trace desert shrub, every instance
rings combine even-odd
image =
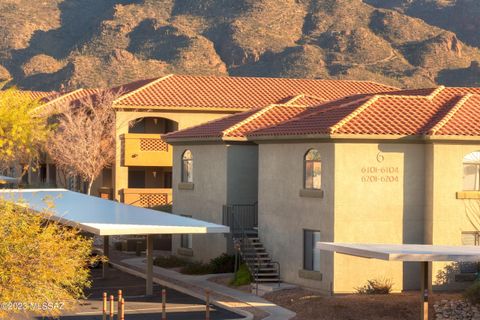
[[[161,256],[154,258],[154,265],[165,268],[170,268],[183,267],[189,262],[185,260],[176,256],[169,256],[167,257]]]
[[[200,275],[213,273],[212,267],[210,263],[204,263],[197,261],[193,261],[195,262],[190,262],[185,265],[181,268],[180,272],[184,274],[195,275]]]
[[[223,254],[211,260],[210,263],[212,270],[213,273],[227,273],[234,272],[235,256],[233,255],[229,255],[225,253],[223,253]]]
[[[463,294],[465,298],[473,304],[477,304],[480,303],[480,281],[477,280],[469,287],[465,290],[464,294]]]
[[[239,268],[235,275],[235,277],[230,283],[230,285],[236,286],[240,286],[250,284],[252,280],[252,277],[250,272],[246,264],[242,264]]]
[[[93,239],[82,236],[78,229],[64,226],[50,219],[50,214],[46,210],[43,215],[32,213],[29,209],[22,206],[16,206],[0,198],[0,302],[11,302],[19,304],[20,308],[0,308],[0,319],[27,319],[59,316],[61,309],[76,308],[77,300],[84,297],[83,290],[91,286],[89,266],[95,263],[98,258],[98,253],[95,257],[91,256]],[[52,303],[52,308],[42,308],[45,302]],[[49,207],[53,208],[53,201],[47,201]]]
[[[389,279],[372,279],[374,280],[369,280],[366,282],[368,283],[363,286],[356,288],[357,293],[362,294],[389,294],[391,291],[393,284],[393,282]]]

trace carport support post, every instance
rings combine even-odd
[[[153,235],[147,235],[146,238],[146,254],[147,258],[146,279],[146,295],[148,296],[152,296],[153,294]]]
[[[421,301],[422,305],[421,310],[421,315],[420,320],[428,320],[429,316],[429,297],[431,293],[432,289],[432,266],[431,262],[421,262]]]
[[[103,239],[103,254],[108,260],[109,256],[109,236],[104,236]],[[104,278],[106,277],[106,273],[108,266],[108,261],[104,261],[102,264],[102,277]]]

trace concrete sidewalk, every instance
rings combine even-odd
[[[294,317],[295,313],[272,303],[260,297],[211,282],[208,278],[219,275],[194,276],[181,274],[174,271],[154,266],[154,282],[201,299],[205,299],[205,289],[207,288],[212,291],[211,295],[212,303],[226,309],[242,315],[247,319],[280,320],[288,320]],[[145,278],[145,271],[146,267],[145,258],[140,257],[109,262],[115,267],[123,271]]]

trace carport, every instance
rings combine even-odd
[[[429,298],[432,288],[432,275],[431,262],[436,261],[476,261],[480,260],[480,246],[455,246],[433,245],[409,244],[355,244],[322,242],[317,242],[317,249],[339,253],[353,256],[390,261],[394,261],[417,262],[421,263],[421,274],[418,276],[421,283],[421,312],[420,319],[424,320],[428,320],[428,306]]]
[[[19,179],[11,177],[5,176],[0,175],[0,185],[7,184],[17,184],[19,183]]]
[[[116,235],[145,235],[147,240],[146,295],[153,295],[153,236],[161,234],[196,234],[219,233],[230,233],[229,227],[159,211],[137,207],[75,192],[64,189],[2,189],[0,195],[3,199],[27,207],[36,212],[43,214],[51,214],[50,218],[68,226],[76,227],[84,231],[104,237],[104,253],[108,258],[109,250],[109,236]]]

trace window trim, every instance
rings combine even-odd
[[[309,148],[305,153],[303,159],[303,189],[306,190],[322,190],[321,186],[322,182],[322,162],[319,150],[315,148]],[[312,163],[312,164],[316,163],[320,163],[320,187],[316,189],[313,185],[313,175],[312,178],[312,186],[310,187],[307,186],[307,163]],[[312,150],[316,152],[320,159],[318,160],[307,160],[307,157]]]
[[[312,236],[317,232],[320,239],[321,235],[321,231],[320,230],[308,229],[303,229],[303,240],[302,244],[303,248],[303,259],[302,266],[303,270],[311,272],[321,272],[320,268],[320,264],[319,266],[319,270],[315,270],[315,256],[314,251],[315,253],[315,246],[313,242],[312,245],[312,253],[311,251],[312,257],[311,256],[312,263],[312,267],[307,267],[306,262],[306,256],[307,252],[306,244],[307,232],[311,232]],[[312,241],[314,238],[316,237],[312,237]]]
[[[181,183],[193,183],[193,154],[190,149],[185,149],[181,157]],[[186,175],[186,163],[190,163],[191,172],[187,177]],[[188,151],[190,154],[190,158],[186,160],[185,156]],[[190,177],[190,179],[187,178]]]
[[[476,170],[476,176],[475,185],[473,189],[469,189],[465,188],[465,173],[463,176],[463,181],[462,191],[467,192],[480,192],[480,150],[476,151],[474,151],[470,152],[463,157],[462,165],[463,171],[464,173],[465,171],[465,167],[468,166],[473,166]],[[466,159],[470,156],[473,158],[478,156],[478,159],[470,160]]]

